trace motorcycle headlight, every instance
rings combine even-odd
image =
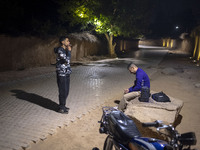
[[[195,133],[193,132],[190,132],[182,134],[181,135],[178,139],[179,140],[181,144],[186,145],[196,145],[197,140],[196,139]]]
[[[101,127],[100,126],[99,131],[101,134],[106,133],[105,128],[103,127]]]

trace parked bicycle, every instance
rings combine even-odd
[[[99,128],[100,133],[103,133],[108,134],[107,138],[106,138],[104,143],[103,150],[113,150],[111,149],[120,150],[190,150],[192,145],[195,145],[197,141],[196,137],[194,132],[191,132],[180,134],[178,132],[172,125],[166,125],[161,121],[157,121],[149,123],[142,123],[143,127],[156,127],[158,132],[161,134],[166,134],[167,137],[168,135],[169,140],[165,141],[153,138],[143,137],[141,135],[133,120],[131,119],[122,112],[117,109],[113,107],[103,107],[103,114],[101,120],[99,121],[100,125],[100,130]],[[161,131],[165,129],[167,132],[167,134]]]

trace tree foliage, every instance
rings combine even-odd
[[[153,3],[148,0],[91,0],[68,0],[70,1],[61,0],[60,3],[63,7],[61,7],[60,12],[63,16],[62,20],[64,21],[68,20],[70,22],[71,26],[75,26],[79,25],[83,30],[94,30],[98,33],[105,34],[107,40],[108,40],[109,50],[110,56],[115,55],[114,48],[115,50],[115,43],[113,43],[113,36],[134,37],[138,37],[144,33],[149,21],[148,20],[151,13],[153,7],[151,7]]]
[[[140,35],[145,32],[145,28],[147,27],[148,23],[153,7],[151,7],[153,3],[148,0],[142,0],[144,1],[136,0],[75,0],[63,1],[62,6],[60,13],[64,14],[62,20],[69,20],[72,26],[77,25],[82,25],[82,29],[91,29],[91,25],[93,27],[92,29],[99,33],[103,34],[107,33],[112,34],[115,36],[138,37],[136,36]]]
[[[59,30],[63,31],[63,29],[69,32],[84,30],[94,30],[99,33],[109,33],[114,35],[131,36],[137,36],[138,34],[143,32],[142,27],[143,29],[146,23],[143,19],[149,12],[150,0],[87,0],[31,0],[27,1],[21,0],[8,0],[6,1],[1,1],[0,4],[1,12],[0,17],[1,21],[0,26],[0,33],[21,34],[21,33],[36,34],[55,34],[59,32]]]

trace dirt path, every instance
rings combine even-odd
[[[78,120],[68,126],[57,131],[57,134],[50,136],[44,141],[40,141],[39,143],[31,145],[31,150],[81,150],[92,150],[92,148],[97,147],[101,149],[103,148],[103,144],[106,137],[106,135],[104,134],[99,134],[99,128],[100,124],[97,122],[101,119],[102,111],[101,107],[99,107],[95,110],[94,110],[82,117]],[[112,101],[107,101],[104,106],[115,106],[114,102]]]
[[[160,64],[157,69],[157,73],[154,74],[151,78],[151,89],[154,91],[163,91],[167,94],[175,98],[181,99],[184,103],[181,113],[182,118],[181,123],[176,128],[181,132],[185,132],[194,131],[196,134],[198,142],[196,148],[200,149],[200,124],[200,110],[199,112],[200,104],[200,88],[194,86],[196,83],[200,83],[200,68],[195,66],[188,58],[187,56],[180,54],[169,54]],[[94,110],[68,126],[62,129],[58,130],[57,134],[48,137],[45,141],[41,141],[36,144],[32,144],[30,150],[81,150],[90,150],[95,147],[102,149],[104,141],[106,135],[102,135],[98,133],[99,128],[99,124],[96,122],[101,119],[102,112],[100,106],[98,109]],[[173,75],[162,74],[162,70],[165,68],[174,68],[177,72]],[[105,103],[104,106],[115,106],[114,99]],[[115,99],[120,99],[119,97]]]

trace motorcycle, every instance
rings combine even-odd
[[[142,137],[136,125],[132,119],[127,116],[121,111],[116,108],[112,107],[103,107],[102,110],[103,110],[103,114],[101,120],[99,121],[100,125],[99,133],[103,134],[107,134],[108,135],[104,143],[103,150],[113,150],[111,149],[120,150],[190,150],[192,145],[196,145],[197,140],[194,132],[191,132],[180,134],[178,132],[172,125],[167,125],[163,124],[163,122],[158,120],[154,122],[148,123],[142,123],[143,128],[144,127],[155,127],[160,134],[164,134],[168,137],[169,141],[165,141],[153,138],[146,137]],[[164,129],[166,130],[168,134],[161,132],[161,130],[165,130]]]

